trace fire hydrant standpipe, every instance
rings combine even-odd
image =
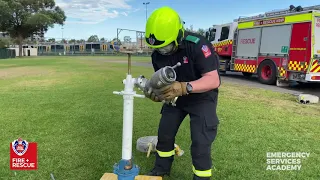
[[[133,52],[125,52],[128,56],[128,70],[126,78],[123,81],[124,86],[124,90],[120,92],[114,90],[113,94],[122,95],[123,97],[123,122],[122,145],[122,158],[119,163],[114,165],[114,174],[118,175],[118,180],[134,180],[139,173],[139,167],[133,163],[132,150],[133,119],[133,103],[134,97],[144,98],[144,95],[136,94],[136,91],[134,91],[135,86],[136,87],[143,91],[147,89],[155,90],[170,84],[176,80],[176,74],[174,69],[179,66],[181,66],[181,63],[177,63],[177,65],[173,66],[167,66],[162,68],[155,72],[149,80],[143,76],[139,76],[138,78],[133,78],[131,74],[131,56]],[[164,102],[175,106],[176,97],[175,99],[169,102]]]
[[[128,56],[128,70],[126,78],[123,81],[124,86],[124,90],[120,92],[114,91],[113,94],[122,95],[124,103],[123,104],[123,122],[122,145],[122,158],[119,163],[114,165],[114,174],[118,175],[118,180],[134,180],[139,173],[139,167],[133,163],[132,150],[132,145],[133,123],[133,103],[134,97],[144,98],[144,95],[135,94],[134,87],[135,80],[131,74],[131,56],[132,52],[126,52]]]

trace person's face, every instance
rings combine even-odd
[[[165,55],[169,55],[173,54],[176,50],[177,48],[174,42],[173,42],[169,44],[168,45],[161,48],[156,48],[155,50],[159,52],[160,54]]]

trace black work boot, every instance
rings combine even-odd
[[[149,176],[162,176],[160,177],[166,176],[164,175],[170,176],[170,172],[160,171],[154,168],[155,169],[153,169],[148,173],[146,174]]]

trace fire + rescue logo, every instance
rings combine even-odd
[[[18,139],[13,141],[12,144],[12,150],[19,156],[21,156],[25,154],[28,148],[28,142],[26,140],[22,140],[21,138]]]
[[[10,143],[10,169],[13,170],[36,170],[37,168],[37,143],[33,142],[26,142],[28,141],[21,139],[23,138],[19,138]]]
[[[149,42],[152,46],[155,42],[155,39],[151,37],[149,38]]]

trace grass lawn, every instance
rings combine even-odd
[[[112,172],[113,165],[119,161],[121,157],[122,114],[122,97],[111,93],[114,91],[119,91],[123,89],[122,79],[126,76],[127,64],[104,62],[104,59],[126,60],[120,57],[44,57],[0,60],[0,143],[0,179],[25,179],[40,180],[49,179],[52,172],[57,180],[97,180],[106,172]],[[215,167],[213,179],[239,180],[248,179],[252,180],[273,179],[320,179],[320,109],[319,105],[299,105],[292,96],[269,91],[229,84],[223,82],[219,97],[218,114],[221,122],[217,138],[212,149],[213,162]],[[134,115],[133,154],[135,158],[135,163],[141,167],[140,174],[144,174],[152,168],[154,157],[146,158],[146,154],[139,152],[135,150],[136,141],[139,137],[157,134],[157,126],[159,121],[161,104],[145,99],[135,98]],[[38,143],[38,171],[9,171],[9,143],[20,136],[28,141]],[[179,131],[176,143],[185,151],[184,155],[176,158],[172,171],[171,180],[187,180],[192,178],[191,158],[189,149],[190,143],[189,120],[185,119]],[[301,171],[267,171],[266,152],[310,152],[310,157],[301,160]],[[144,67],[133,67],[133,76],[143,74],[149,78],[153,69]],[[147,61],[149,58],[132,58],[136,61]]]

